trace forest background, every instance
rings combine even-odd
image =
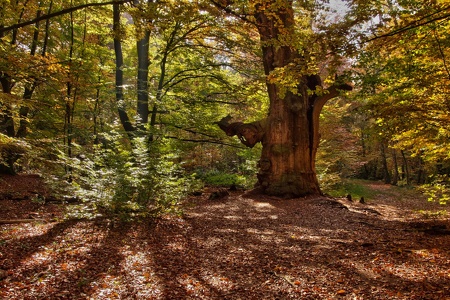
[[[77,198],[81,203],[72,207],[71,216],[86,217],[109,211],[137,215],[179,210],[179,204],[185,195],[200,190],[205,185],[251,188],[255,185],[261,146],[246,148],[236,137],[227,137],[216,123],[229,114],[237,121],[252,122],[266,117],[269,105],[266,81],[271,80],[288,88],[292,85],[292,74],[281,68],[266,77],[258,32],[252,21],[252,11],[259,5],[273,5],[279,9],[285,1],[114,1],[104,2],[82,1],[15,1],[2,0],[0,11],[0,160],[2,173],[37,172],[44,176],[59,199]],[[446,1],[365,1],[291,1],[298,25],[296,49],[307,54],[307,68],[300,70],[303,75],[319,74],[326,88],[338,81],[351,83],[353,90],[328,101],[320,116],[321,140],[316,162],[317,175],[323,192],[338,195],[349,193],[346,178],[382,180],[386,183],[417,188],[427,194],[430,200],[446,203],[449,199],[450,149],[450,106],[449,31],[450,3]],[[310,93],[320,93],[311,87]]]

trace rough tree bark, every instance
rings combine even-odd
[[[319,118],[321,110],[328,100],[339,95],[339,90],[351,90],[350,86],[346,84],[332,86],[322,91],[320,76],[312,74],[299,75],[296,93],[282,90],[278,84],[267,81],[267,88],[270,102],[268,117],[264,120],[247,124],[239,122],[230,123],[231,117],[226,117],[218,122],[221,129],[225,131],[227,135],[237,135],[245,146],[253,147],[257,142],[261,142],[263,147],[259,166],[258,181],[263,193],[270,195],[285,197],[296,197],[308,195],[320,195],[321,193],[315,170],[315,158],[319,142]],[[286,36],[295,34],[294,12],[292,6],[292,1],[284,0],[282,1],[255,1],[255,18],[261,41],[265,74],[269,76],[275,70],[295,64],[305,67],[306,61],[293,46],[286,43]]]

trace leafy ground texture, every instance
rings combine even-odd
[[[430,203],[410,190],[372,182],[363,183],[373,196],[363,204],[342,199],[323,198],[305,198],[282,200],[237,191],[210,201],[210,190],[200,196],[187,199],[184,217],[167,216],[156,220],[151,219],[125,223],[106,219],[61,221],[63,206],[52,202],[45,204],[36,200],[38,194],[45,194],[38,177],[34,176],[0,177],[0,213],[3,220],[23,220],[19,223],[0,224],[0,299],[450,299],[450,235],[448,207]]]

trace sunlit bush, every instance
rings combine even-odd
[[[16,172],[15,164],[20,157],[27,153],[30,147],[25,141],[18,139],[9,137],[5,135],[0,133],[0,173],[4,173],[15,174]]]
[[[185,175],[181,166],[176,156],[164,140],[153,141],[150,146],[145,138],[134,138],[131,145],[124,145],[123,141],[119,142],[120,136],[117,132],[106,136],[107,140],[106,145],[97,145],[94,149],[92,155],[68,159],[72,170],[70,177],[72,191],[81,201],[81,205],[73,206],[69,213],[70,217],[93,217],[100,214],[113,213],[125,218],[136,216],[142,216],[157,215],[168,212],[175,213],[181,213],[180,201],[192,188],[194,179]]]
[[[422,185],[418,187],[418,190],[422,192],[423,194],[427,196],[428,201],[433,202],[438,202],[441,204],[446,204],[450,202],[450,179],[448,175],[439,175],[435,177],[431,183]]]

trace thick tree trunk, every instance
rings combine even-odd
[[[276,85],[269,85],[268,87],[271,100],[270,111],[267,120],[267,130],[262,140],[263,149],[259,166],[260,170],[258,176],[259,182],[265,193],[272,195],[291,196],[298,196],[306,194],[320,194],[320,189],[316,175],[314,162],[316,149],[316,139],[314,127],[315,126],[312,114],[312,108],[309,103],[307,96],[288,94],[284,98],[280,98]]]
[[[318,143],[318,139],[314,115],[313,97],[308,97],[307,77],[303,78],[299,78],[298,93],[284,92],[277,84],[267,81],[267,85],[270,102],[269,113],[266,123],[266,132],[262,139],[263,148],[259,166],[258,181],[265,194],[289,197],[300,196],[308,194],[321,194],[316,174],[314,160]],[[298,54],[297,50],[290,45],[283,45],[282,39],[283,35],[290,35],[294,33],[294,19],[291,1],[285,1],[284,5],[277,7],[275,11],[268,10],[266,6],[256,5],[255,15],[261,40],[265,73],[268,77],[276,68],[282,68],[295,61],[301,62],[302,58]]]
[[[263,121],[245,124],[239,122],[229,123],[230,118],[224,118],[218,125],[229,135],[237,135],[245,145],[251,147],[259,141],[262,143],[263,148],[259,166],[258,180],[262,191],[266,194],[284,197],[297,197],[307,195],[317,195],[321,194],[315,168],[315,159],[319,141],[319,119],[320,113],[326,101],[338,95],[340,89],[351,90],[349,85],[332,86],[318,95],[310,91],[316,90],[317,86],[321,87],[320,76],[307,74],[299,75],[297,89],[295,93],[285,89],[279,83],[268,81],[274,70],[275,71],[295,65],[301,69],[305,68],[305,60],[294,46],[285,42],[295,35],[295,28],[292,1],[268,1],[264,4],[255,4],[255,17],[261,41],[265,74],[268,76],[267,87],[270,101],[268,117]]]

